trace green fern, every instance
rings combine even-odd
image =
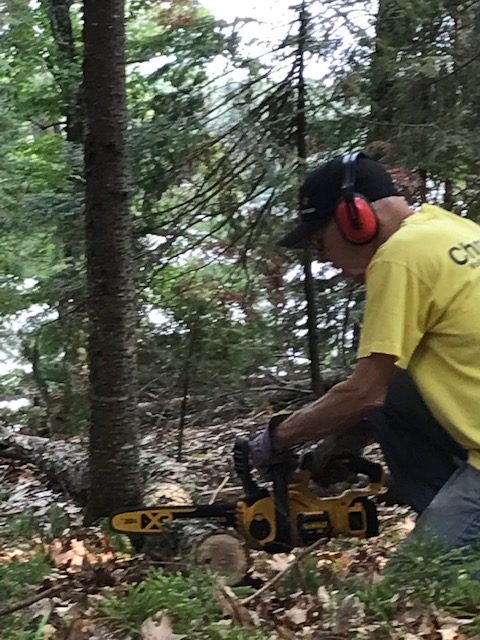
[[[120,630],[131,634],[135,637],[140,637],[140,629],[143,622],[159,611],[164,611],[171,618],[175,634],[186,634],[190,640],[262,640],[267,637],[261,629],[250,630],[218,624],[222,617],[222,612],[213,595],[213,590],[216,579],[214,575],[194,568],[188,575],[177,573],[168,575],[158,571],[150,573],[143,582],[129,586],[123,596],[109,594],[99,603],[100,619]]]

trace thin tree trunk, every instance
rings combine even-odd
[[[61,91],[66,124],[65,131],[69,151],[74,151],[84,144],[84,95],[80,57],[77,50],[71,16],[72,0],[40,0],[47,15],[55,47],[52,53],[53,61],[51,65]],[[85,341],[85,310],[77,304],[84,294],[80,275],[59,297],[57,308],[63,343],[63,398],[62,417],[65,432],[78,432],[78,428],[83,425],[85,418],[85,386],[82,374],[82,354]],[[70,216],[66,219],[58,219],[58,230],[63,246],[64,257],[74,265],[76,269],[80,269],[84,259],[83,232],[85,218],[81,214],[74,217]],[[79,198],[83,199],[84,186],[72,181],[71,188]],[[72,170],[75,171],[75,161],[72,157]]]
[[[317,327],[317,308],[315,292],[315,283],[312,273],[311,262],[312,264],[311,253],[309,249],[305,249],[303,253],[304,287],[307,305],[307,337],[312,390],[316,396],[320,396],[324,391],[324,384],[320,372]],[[298,40],[297,58],[296,62],[298,75],[297,94],[297,155],[301,168],[305,167],[307,155],[306,130],[305,97],[304,58],[308,19],[305,0],[303,0],[300,11],[300,26]]]
[[[116,508],[139,503],[141,491],[138,460],[137,423],[136,305],[132,247],[132,223],[129,208],[126,144],[127,118],[125,64],[125,0],[84,0],[84,32],[85,50],[84,71],[87,123],[86,147],[85,152],[87,269],[89,304],[90,334],[89,346],[91,423],[89,460],[91,488],[86,518],[87,522],[108,514]]]
[[[194,372],[194,356],[196,336],[196,326],[194,321],[189,329],[187,352],[185,356],[183,370],[182,396],[177,447],[177,453],[176,460],[181,463],[183,455],[184,431],[186,421],[186,417],[188,401],[188,397],[190,393],[191,380]]]

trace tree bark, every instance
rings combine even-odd
[[[91,488],[86,521],[110,513],[113,509],[140,503],[141,487],[138,462],[137,421],[136,302],[132,245],[132,221],[129,211],[129,194],[126,151],[127,113],[125,63],[125,0],[84,0],[84,41],[85,47],[84,72],[87,124],[85,155],[87,272],[90,330],[88,353],[90,372],[90,472]]]
[[[86,448],[78,444],[67,441],[16,433],[8,428],[0,428],[0,458],[18,460],[34,464],[51,481],[54,486],[59,488],[80,506],[86,506],[89,486],[88,453]],[[139,460],[139,468],[146,481],[145,504],[182,503],[187,495],[195,497],[196,490],[193,480],[186,466],[145,445]]]

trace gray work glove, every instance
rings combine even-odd
[[[252,467],[256,469],[264,479],[270,479],[270,470],[273,465],[285,465],[286,470],[290,473],[297,467],[297,457],[292,449],[285,449],[278,451],[273,451],[272,440],[272,435],[275,428],[292,414],[285,413],[272,416],[267,427],[263,430],[250,441],[249,446],[250,462]]]

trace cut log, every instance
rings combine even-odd
[[[183,563],[199,566],[207,566],[213,571],[224,577],[226,584],[235,585],[242,580],[249,568],[249,553],[244,540],[234,531],[223,529],[210,522],[198,520],[184,521],[173,521],[163,533],[133,538],[135,547],[156,561],[167,562],[180,558]],[[171,481],[165,481],[151,487],[144,500],[146,506],[160,506],[168,504],[185,505],[193,503],[193,498],[183,486]]]
[[[239,535],[234,532],[223,530],[210,523],[199,523],[185,526],[183,529],[179,547],[179,553],[182,557],[188,558],[194,565],[207,566],[213,571],[224,577],[227,584],[232,586],[238,584],[245,576],[250,564],[249,552],[245,542]]]

